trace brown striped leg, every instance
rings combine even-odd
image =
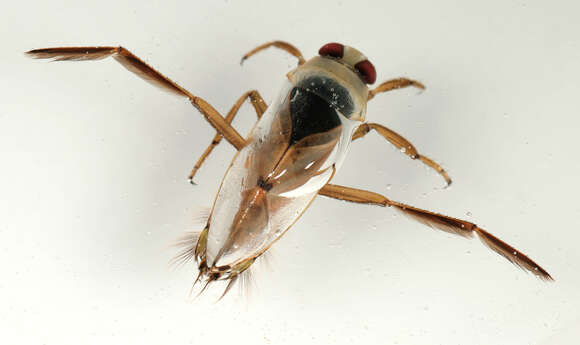
[[[419,82],[405,78],[396,78],[398,79],[389,80],[382,83],[374,89],[369,91],[368,98],[367,100],[370,100],[379,93],[387,92],[393,90],[407,87],[411,86],[416,87],[423,90],[425,89],[424,85]]]
[[[231,123],[246,99],[249,99],[256,112],[258,118],[260,118],[266,110],[267,106],[260,94],[255,90],[244,93],[232,107],[225,118],[225,120],[229,125]],[[195,175],[205,160],[216,146],[221,142],[223,136],[218,131],[211,142],[193,168],[189,176],[189,182],[194,185],[196,184],[193,179]]]
[[[426,156],[419,154],[414,146],[406,139],[397,133],[379,124],[373,123],[365,123],[360,125],[353,135],[352,139],[353,141],[364,136],[372,130],[374,130],[396,147],[402,152],[409,156],[412,159],[419,159],[425,164],[437,171],[445,180],[448,186],[452,183],[451,179],[443,168],[438,164]]]
[[[57,48],[48,48],[32,50],[26,53],[33,58],[44,59],[54,59],[54,61],[71,61],[100,60],[111,56],[129,70],[148,82],[164,90],[172,93],[176,95],[188,98],[194,106],[218,132],[222,134],[231,144],[239,150],[245,145],[245,141],[241,135],[232,127],[225,120],[212,106],[200,97],[195,96],[183,88],[151,67],[129,51],[122,47],[61,47]]]
[[[553,280],[549,273],[524,254],[476,225],[470,222],[450,217],[421,209],[390,200],[380,194],[368,191],[336,185],[328,184],[319,191],[320,195],[351,202],[393,207],[420,222],[433,228],[465,237],[472,237],[477,234],[481,241],[491,249],[498,253],[517,266],[534,274],[541,279],[548,281]]]
[[[240,63],[243,64],[244,61],[253,55],[261,51],[270,47],[275,47],[281,49],[294,56],[298,59],[298,65],[302,65],[305,61],[305,60],[300,50],[295,47],[291,44],[283,41],[273,41],[261,45],[253,49],[247,53],[243,56]]]

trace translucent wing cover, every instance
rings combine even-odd
[[[325,99],[306,89],[292,85],[286,80],[281,93],[254,127],[248,137],[248,144],[236,155],[227,171],[215,201],[210,219],[205,259],[209,267],[232,266],[250,258],[259,256],[295,222],[316,196],[318,191],[330,180],[346,154],[354,131],[359,123],[348,119]]]

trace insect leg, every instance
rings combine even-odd
[[[232,127],[228,124],[225,120],[211,105],[201,98],[194,95],[157,71],[144,62],[125,48],[120,47],[68,47],[48,48],[32,50],[26,53],[33,58],[44,59],[54,59],[54,61],[74,61],[97,60],[103,59],[111,56],[120,63],[127,69],[153,85],[176,95],[188,98],[196,109],[201,112],[208,122],[232,144],[239,150],[245,145],[245,141],[241,135]]]
[[[357,128],[352,138],[353,141],[364,136],[372,130],[374,130],[396,147],[402,152],[409,156],[412,159],[419,159],[425,164],[437,171],[445,180],[448,186],[452,183],[451,179],[443,168],[438,164],[426,156],[419,154],[414,146],[406,139],[394,131],[379,124],[373,123],[364,123]]]
[[[425,89],[424,85],[417,81],[412,80],[405,78],[396,78],[398,79],[393,79],[382,83],[375,88],[369,91],[368,98],[367,100],[371,100],[373,97],[379,93],[387,92],[393,90],[411,86],[416,87],[422,90]]]
[[[267,106],[260,94],[254,89],[243,94],[232,107],[225,118],[225,120],[229,125],[231,123],[246,99],[249,99],[256,112],[258,118],[260,118],[266,110]],[[189,180],[191,184],[195,184],[193,178],[205,160],[216,146],[220,143],[223,137],[219,131],[214,137],[211,143],[206,149],[193,168],[189,176]]]
[[[243,56],[240,63],[243,64],[244,61],[253,55],[261,51],[270,47],[275,47],[283,50],[294,56],[298,59],[298,65],[301,65],[306,62],[303,56],[299,49],[298,49],[291,44],[283,41],[273,41],[261,45],[253,49],[247,53]]]
[[[554,279],[545,270],[524,254],[498,238],[470,222],[450,217],[414,207],[390,200],[380,194],[368,191],[336,185],[328,184],[319,191],[320,195],[351,202],[393,207],[420,222],[435,229],[469,238],[477,234],[481,241],[491,249],[504,257],[515,265],[534,274],[543,280],[549,281]]]

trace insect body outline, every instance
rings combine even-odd
[[[338,43],[327,43],[320,48],[319,55],[307,60],[297,48],[287,42],[273,41],[257,47],[243,56],[242,62],[259,52],[272,46],[281,49],[298,58],[298,66],[286,74],[284,84],[275,100],[268,107],[257,90],[248,91],[241,96],[225,117],[203,99],[191,93],[154,69],[123,47],[71,47],[36,49],[26,53],[35,58],[51,58],[58,61],[98,60],[111,56],[132,72],[158,87],[177,95],[188,98],[195,107],[218,132],[193,168],[188,178],[193,184],[195,174],[215,147],[224,138],[238,150],[222,181],[204,229],[197,235],[183,239],[184,250],[178,255],[177,260],[196,259],[199,272],[194,284],[200,281],[204,282],[203,291],[208,284],[217,280],[229,280],[222,298],[237,280],[250,268],[254,261],[269,249],[300,217],[318,195],[351,202],[392,207],[434,228],[465,237],[477,236],[489,247],[519,267],[533,273],[543,280],[553,280],[547,272],[524,254],[473,223],[424,210],[391,200],[377,193],[329,183],[341,166],[352,142],[374,131],[411,158],[419,160],[439,173],[449,186],[451,180],[446,171],[433,160],[419,153],[409,141],[394,131],[380,124],[366,122],[366,103],[380,93],[411,86],[424,89],[422,83],[406,78],[388,80],[371,89],[368,87],[376,81],[376,71],[373,64],[357,49]],[[259,119],[245,139],[230,123],[246,100],[250,101]]]

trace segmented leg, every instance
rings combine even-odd
[[[397,133],[379,124],[373,123],[365,123],[358,127],[358,128],[353,135],[352,139],[353,141],[364,136],[372,130],[374,130],[408,156],[412,159],[419,159],[425,164],[437,171],[445,180],[448,186],[452,183],[451,179],[443,168],[438,164],[429,158],[419,154],[414,146],[406,139]]]
[[[319,191],[320,195],[351,202],[393,207],[418,221],[435,229],[470,238],[476,233],[484,244],[517,266],[527,271],[531,272],[543,280],[549,281],[553,279],[550,274],[521,252],[474,224],[470,222],[446,216],[407,205],[398,202],[392,201],[381,195],[373,192],[352,188],[336,185],[328,184]]]
[[[422,90],[425,89],[424,85],[419,82],[405,78],[399,78],[397,79],[389,80],[382,83],[374,89],[369,91],[368,98],[367,100],[371,100],[376,94],[411,86],[416,87]]]
[[[246,99],[249,99],[255,110],[258,118],[260,118],[267,109],[267,105],[257,90],[252,90],[243,94],[232,107],[225,118],[225,120],[229,125],[231,123]],[[218,131],[211,142],[193,168],[189,176],[189,182],[195,185],[193,178],[205,160],[216,146],[221,142],[223,136]]]
[[[153,85],[176,95],[188,98],[196,109],[201,112],[208,122],[220,133],[235,147],[239,150],[245,145],[245,141],[241,135],[208,103],[203,99],[192,94],[185,89],[157,71],[144,62],[125,48],[120,47],[67,47],[36,49],[25,53],[34,58],[41,59],[47,59],[51,58],[57,61],[71,61],[100,60],[111,56],[120,63],[127,69]]]
[[[275,47],[283,50],[294,56],[298,59],[298,65],[302,65],[305,61],[305,60],[300,50],[291,44],[283,41],[273,41],[261,45],[253,49],[247,53],[243,56],[240,63],[243,64],[244,61],[253,55],[261,51],[270,47]]]

